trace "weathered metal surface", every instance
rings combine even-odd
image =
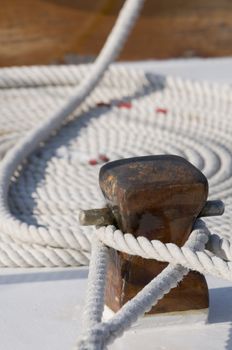
[[[95,226],[99,226],[114,225],[115,223],[115,219],[111,210],[108,206],[104,208],[94,209],[84,210],[80,210],[79,219],[80,224],[84,226],[95,225]],[[217,216],[223,215],[225,207],[224,208],[224,203],[220,200],[210,200],[212,201],[207,201],[204,207],[198,216],[198,217]]]
[[[200,217],[214,216],[223,215],[225,208],[224,203],[220,200],[210,200],[212,201],[207,201],[204,207],[200,213],[199,216]]]
[[[174,242],[179,245],[183,245],[191,231],[194,222],[205,205],[208,193],[208,185],[207,180],[203,174],[186,160],[180,157],[168,155],[161,156],[152,156],[121,160],[109,163],[102,167],[100,174],[100,185],[108,203],[112,210],[119,226],[125,232],[131,232],[136,236],[141,235],[153,239],[158,239],[164,242]]]
[[[205,205],[208,193],[208,185],[207,180],[201,172],[183,158],[165,155],[166,156],[152,156],[121,160],[109,163],[103,166],[100,172],[100,185],[108,204],[116,218],[118,227],[124,232],[130,232],[136,236],[144,236],[150,239],[158,239],[165,243],[172,242],[180,246],[184,244],[190,233],[194,222]],[[154,260],[148,260],[115,251],[111,248],[106,291],[106,303],[113,311],[117,311],[127,301],[139,292],[149,281],[160,273],[167,264],[158,262]],[[207,287],[204,277],[192,271],[178,286],[167,295],[152,309],[151,313],[178,311],[206,308],[208,307],[208,296]]]
[[[111,225],[115,223],[115,220],[112,214],[112,211],[108,208],[103,208],[99,209],[81,210],[79,216],[79,221],[81,225],[86,226],[91,225],[100,226]]]

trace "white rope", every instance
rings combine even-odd
[[[217,256],[210,256],[204,251],[194,253],[190,248],[186,247],[179,248],[176,244],[170,243],[165,244],[160,241],[154,240],[150,241],[145,237],[135,237],[131,234],[127,233],[124,234],[113,226],[99,228],[96,233],[98,237],[105,245],[128,254],[140,256],[146,259],[154,259],[160,261],[172,263],[176,264],[180,264],[186,268],[200,272],[203,274],[211,274],[215,276],[227,279],[232,281],[232,261],[227,262]],[[228,249],[227,245],[228,241],[224,240],[220,240],[220,246],[226,245],[227,258],[228,256]],[[211,246],[215,242],[215,235],[211,241]],[[215,244],[214,249],[215,251]]]
[[[210,235],[205,251],[203,248],[209,233],[205,227],[193,231],[187,245],[181,248],[171,244],[163,244],[157,241],[150,242],[143,237],[135,238],[112,227],[102,228],[97,231],[98,238],[92,239],[94,232],[91,228],[80,228],[77,219],[79,209],[104,206],[104,200],[98,188],[98,172],[102,162],[130,156],[170,153],[185,157],[200,169],[209,179],[211,197],[217,197],[225,201],[227,211],[222,219],[215,218],[207,219],[210,228],[218,230],[228,237],[231,229],[232,199],[232,150],[231,131],[232,93],[231,86],[185,81],[178,78],[165,77],[120,67],[112,67],[105,73],[109,65],[118,55],[135,21],[143,2],[139,0],[127,0],[113,29],[94,65],[87,65],[63,67],[30,67],[0,69],[0,97],[1,109],[0,154],[3,159],[0,166],[0,266],[24,267],[57,266],[74,266],[88,263],[92,240],[94,246],[90,271],[87,304],[84,318],[86,331],[79,344],[81,349],[102,349],[143,314],[177,283],[189,269],[205,272],[231,280],[231,242],[217,235]],[[100,323],[104,300],[104,287],[107,262],[107,249],[102,243],[125,252],[172,263],[165,270],[131,301],[120,310],[110,322]]]
[[[93,336],[93,331],[94,327],[98,325],[101,321],[104,308],[104,296],[106,277],[108,256],[107,251],[107,247],[102,244],[95,236],[92,242],[92,250],[90,263],[89,270],[88,283],[86,297],[86,303],[83,314],[83,323],[82,327],[83,329],[83,333],[82,340],[83,344],[81,347],[85,347],[84,343],[88,342],[88,349],[91,349],[89,338],[93,338],[97,335],[97,331]],[[93,345],[100,348],[101,340],[94,339],[93,341],[95,345]]]
[[[100,207],[106,205],[98,188],[98,171],[101,164],[92,167],[88,162],[91,158],[98,158],[103,152],[112,160],[128,156],[168,153],[181,155],[197,166],[209,178],[211,199],[216,196],[226,202],[226,211],[222,218],[212,218],[207,221],[209,228],[229,236],[231,227],[232,202],[231,198],[232,184],[232,143],[231,139],[232,125],[230,117],[231,103],[231,94],[229,85],[222,87],[204,83],[200,84],[176,80],[167,77],[161,90],[161,78],[151,74],[122,68],[112,67],[103,79],[102,83],[95,91],[68,121],[60,132],[54,135],[45,145],[38,148],[23,166],[22,171],[15,172],[11,181],[6,206],[0,211],[0,240],[1,244],[0,265],[28,267],[33,266],[69,266],[87,263],[93,231],[91,228],[81,228],[77,220],[79,208]],[[65,87],[35,88],[6,89],[0,90],[0,98],[8,114],[0,114],[0,121],[4,128],[0,144],[2,154],[28,130],[37,124],[41,117],[49,116],[50,111],[63,104],[72,89],[68,86],[69,91],[66,95]],[[131,104],[131,109],[118,107],[119,102],[128,99],[127,95]],[[95,104],[102,101],[109,104],[109,108]],[[59,68],[52,67],[53,75],[59,75]],[[87,74],[88,67],[81,67],[82,74]],[[156,111],[161,107],[167,110],[167,114]]]
[[[188,268],[183,267],[181,259],[181,265],[175,261],[166,268],[155,278],[148,284],[132,299],[123,306],[109,321],[101,322],[102,312],[102,304],[99,300],[104,300],[104,295],[103,291],[105,278],[105,269],[99,263],[99,258],[103,248],[99,240],[98,246],[94,250],[90,267],[89,284],[92,288],[86,299],[86,310],[94,310],[93,314],[89,314],[88,322],[84,325],[85,332],[78,344],[78,350],[102,350],[109,344],[113,342],[115,338],[122,335],[124,331],[137,321],[140,316],[147,312],[167,293],[173,288],[177,286],[178,282],[189,272]],[[203,250],[210,234],[203,222],[199,220],[186,243],[182,249],[187,249],[192,253]],[[98,314],[95,310],[95,306],[94,299],[98,300],[98,304],[100,304],[100,308],[98,308]]]
[[[208,240],[207,247],[208,251],[224,260],[228,261],[232,261],[232,243],[228,239],[224,239],[220,237],[216,234],[211,234],[210,237],[209,242]]]
[[[60,126],[63,121],[82,103],[94,88],[103,75],[109,65],[118,55],[125,42],[138,15],[143,2],[142,0],[128,0],[125,3],[119,15],[116,23],[94,65],[90,67],[90,72],[87,76],[74,91],[66,104],[56,112],[53,116],[39,124],[36,128],[31,131],[11,149],[7,153],[0,166],[0,214],[1,228],[6,236],[7,234],[12,240],[17,242],[20,246],[15,249],[15,245],[11,243],[2,244],[2,248],[0,260],[0,265],[7,266],[41,266],[72,265],[75,260],[72,253],[69,248],[83,249],[83,244],[89,251],[90,245],[88,239],[82,235],[74,236],[70,230],[66,230],[66,232],[60,232],[42,227],[35,228],[33,225],[29,225],[25,222],[16,218],[9,209],[8,204],[8,194],[11,178],[17,168],[30,153],[56,129]],[[11,85],[18,87],[16,80],[12,79],[9,70],[3,71],[2,84],[3,87]],[[81,250],[75,256],[79,262],[86,262],[86,253],[82,253]],[[28,244],[33,246],[24,253],[22,248],[22,244]],[[50,246],[48,253],[43,249],[37,249],[38,245],[42,247]],[[21,81],[25,81],[21,71],[18,75]],[[65,251],[57,250],[60,247],[65,248]],[[28,84],[27,79],[24,86]]]
[[[96,236],[93,239],[92,244],[91,257],[89,269],[88,284],[86,296],[88,303],[87,303],[83,313],[83,328],[86,329],[87,327],[91,328],[101,321],[103,311],[104,307],[104,295],[105,283],[107,267],[108,256],[107,251],[107,247],[98,240]]]

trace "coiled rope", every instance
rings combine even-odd
[[[91,160],[98,162],[99,155],[105,154],[110,160],[126,157],[142,155],[170,153],[185,157],[194,164],[208,177],[210,186],[210,198],[220,198],[226,203],[226,211],[222,218],[206,219],[210,229],[229,238],[231,229],[232,193],[232,157],[231,88],[228,84],[220,86],[212,84],[186,81],[118,67],[111,67],[95,90],[69,118],[60,131],[53,135],[45,144],[41,144],[21,165],[21,169],[12,165],[12,176],[7,170],[9,186],[7,193],[2,181],[1,191],[5,191],[5,201],[1,196],[0,227],[0,266],[38,267],[43,266],[70,266],[88,263],[93,229],[79,227],[78,218],[79,208],[85,209],[104,206],[104,200],[98,188],[98,173],[100,164],[91,165]],[[24,140],[23,135],[49,117],[49,114],[63,104],[73,91],[73,85],[80,83],[88,73],[89,67],[85,65],[76,67],[9,68],[0,70],[1,125],[2,129],[0,148],[2,156],[15,142],[16,145],[5,157],[1,165],[1,171],[8,167],[10,156]],[[5,87],[9,76],[14,76],[11,87]],[[33,86],[34,71],[39,84]],[[45,78],[48,74],[47,81],[52,76],[50,86]]]
[[[211,273],[231,280],[231,244],[229,240],[231,225],[232,201],[232,143],[231,138],[232,124],[231,119],[232,93],[231,86],[195,82],[169,77],[163,77],[141,71],[112,66],[106,71],[110,63],[116,58],[126,39],[144,1],[127,0],[113,29],[94,65],[48,67],[0,68],[0,92],[1,116],[0,152],[3,159],[0,166],[0,266],[29,267],[76,266],[82,264],[88,264],[92,240],[94,245],[90,274],[90,283],[97,288],[89,287],[86,314],[86,328],[89,332],[80,342],[82,349],[100,349],[105,346],[142,314],[180,280],[189,268]],[[140,237],[136,240],[129,234],[124,235],[113,227],[101,228],[96,235],[94,229],[78,227],[78,210],[104,206],[104,200],[98,188],[98,171],[102,162],[125,157],[164,153],[172,153],[186,158],[200,169],[209,179],[210,189],[210,198],[220,198],[226,203],[226,211],[223,217],[207,219],[207,226],[216,233],[208,237],[208,231],[204,225],[196,235],[194,230],[190,241],[191,245],[180,248],[170,244],[164,245],[160,242],[150,242]],[[125,307],[129,314],[122,311],[109,326],[99,324],[103,307],[104,281],[107,258],[107,248],[99,240],[107,245],[134,254],[174,263],[155,281],[142,292],[142,302],[132,301],[133,309]],[[94,308],[93,301],[100,297]],[[94,331],[90,334],[90,323]],[[92,291],[98,291],[96,297]]]
[[[4,234],[0,248],[0,266],[55,266],[74,265],[76,261],[86,264],[90,247],[88,238],[80,234],[73,234],[71,230],[62,231],[56,230],[42,226],[36,227],[18,219],[9,209],[8,193],[11,182],[12,176],[23,160],[53,133],[69,115],[75,111],[78,106],[82,103],[95,87],[105,72],[111,62],[117,57],[135,22],[144,1],[127,0],[119,15],[118,19],[94,65],[90,67],[90,71],[85,78],[74,90],[67,103],[52,116],[41,123],[31,131],[11,149],[6,154],[0,166],[0,218],[1,224],[0,229]],[[4,71],[3,69],[2,85],[5,86],[15,86],[19,87],[13,78],[4,77]],[[18,76],[23,83],[24,76],[18,72]],[[8,74],[9,70],[6,70],[5,76]]]

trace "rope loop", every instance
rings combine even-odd
[[[0,165],[0,267],[36,267],[75,266],[88,263],[91,245],[92,249],[86,307],[84,314],[86,331],[79,344],[79,350],[101,350],[121,334],[180,282],[190,269],[232,280],[232,255],[231,242],[216,235],[211,235],[203,222],[198,220],[185,246],[179,247],[171,243],[165,244],[157,240],[150,241],[143,237],[136,238],[129,233],[124,233],[112,226],[104,227],[94,232],[81,229],[76,219],[80,207],[84,204],[87,208],[103,202],[97,189],[97,158],[107,150],[108,154],[102,160],[146,154],[171,153],[186,157],[205,174],[209,180],[212,196],[226,199],[227,212],[222,223],[212,218],[211,227],[221,227],[226,234],[230,231],[232,200],[231,119],[230,115],[232,99],[231,86],[192,82],[170,77],[160,77],[144,72],[114,66],[105,72],[121,50],[142,7],[144,0],[127,0],[113,29],[95,64],[77,67],[56,67],[8,68],[0,70],[0,88],[2,128],[1,132],[0,155],[3,159]],[[104,290],[106,275],[108,250],[106,246],[131,254],[171,263],[164,270],[107,322],[101,322],[104,303]],[[82,122],[84,114],[89,123]]]
[[[205,224],[202,220],[197,220],[193,230],[184,246],[180,248],[173,244],[164,244],[159,241],[150,241],[144,237],[135,238],[131,233],[124,234],[113,226],[102,227],[96,230],[96,235],[93,244],[92,255],[90,265],[90,271],[88,284],[88,288],[85,312],[85,325],[92,325],[92,327],[87,327],[88,331],[83,334],[78,344],[78,350],[98,350],[103,349],[135,322],[141,316],[148,311],[167,293],[179,283],[188,272],[189,268],[199,270],[196,266],[193,268],[193,262],[190,267],[190,261],[193,254],[195,260],[195,254],[200,253],[204,250],[205,246],[208,241],[210,233]],[[139,292],[136,296],[125,304],[109,321],[101,322],[102,316],[102,305],[104,302],[104,289],[106,278],[107,261],[106,256],[109,252],[102,248],[107,246],[134,255],[138,255],[144,258],[154,259],[162,261],[171,262],[168,266]],[[96,309],[96,300],[101,300],[101,307]],[[105,260],[105,269],[99,262]]]
[[[231,258],[230,241],[223,239],[216,235],[211,235],[210,232],[202,220],[198,219],[195,224],[192,233],[190,234],[188,242],[194,242],[195,245],[200,244],[206,245],[207,249],[200,251],[193,249],[188,246],[179,247],[172,243],[164,243],[158,240],[150,240],[145,237],[136,237],[129,233],[124,233],[113,226],[101,227],[96,230],[96,234],[99,240],[107,246],[131,255],[136,255],[146,259],[154,259],[163,262],[168,262],[174,264],[180,264],[187,268],[204,274],[209,273],[217,277],[224,278],[228,280],[232,280],[232,269],[231,262],[225,260],[221,257]],[[217,256],[213,253],[217,253]]]

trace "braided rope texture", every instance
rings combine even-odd
[[[90,248],[90,235],[88,238],[76,229],[75,218],[71,218],[66,229],[58,223],[59,229],[38,223],[34,215],[27,221],[24,217],[25,213],[20,203],[12,203],[10,194],[11,182],[18,182],[13,175],[23,173],[26,162],[32,165],[32,173],[37,170],[29,156],[37,149],[37,158],[40,158],[40,151],[46,147],[45,142],[51,135],[55,135],[58,129],[68,122],[71,115],[75,113],[99,83],[110,65],[118,56],[141,10],[144,0],[127,0],[124,4],[110,33],[102,49],[93,65],[88,67],[85,77],[75,87],[70,95],[60,107],[55,99],[56,111],[51,110],[49,118],[39,122],[37,126],[29,130],[21,140],[7,152],[0,165],[0,232],[4,232],[2,235],[0,251],[0,266],[64,266],[75,265],[80,263],[85,264],[88,260],[88,252]],[[11,93],[15,87],[21,91],[31,85],[31,78],[27,79],[27,71],[15,68],[12,82],[11,75],[12,70],[4,70],[0,78],[3,87],[10,86]],[[58,187],[52,182],[49,186],[51,193],[56,193],[59,187],[62,193],[61,200],[56,195],[55,206],[61,207],[66,214],[66,203],[68,198],[60,185]],[[37,88],[41,88],[41,80],[45,87],[49,85],[50,79],[38,78],[39,72],[33,67],[32,87],[35,85],[34,80],[38,81]],[[29,180],[32,192],[28,203],[23,204],[27,212],[29,201],[32,205],[37,201],[34,197],[35,184]],[[44,163],[40,169],[45,172],[43,176],[41,171],[37,172],[37,183],[43,183],[46,178],[45,171],[46,165]],[[12,142],[12,135],[10,135],[2,147],[3,154]],[[44,107],[45,96],[40,99],[37,89],[36,95]],[[72,191],[76,186],[72,185],[68,195],[72,202]],[[20,213],[21,218],[14,214],[15,207]],[[61,140],[65,146],[67,141],[61,135]],[[99,159],[106,159],[106,155],[99,155]],[[53,150],[48,159],[53,160]],[[69,173],[71,182],[74,174]],[[28,91],[26,91],[26,99],[28,104]],[[45,91],[46,97],[50,91]],[[54,209],[50,214],[54,216]],[[44,162],[49,162],[47,157]],[[64,78],[61,83],[63,87]],[[14,101],[18,99],[15,95]],[[19,77],[19,84],[16,82]],[[25,117],[25,110],[22,111]],[[80,198],[82,192],[80,188]],[[20,197],[22,193],[20,189]]]
[[[231,205],[232,144],[230,138],[231,87],[185,81],[117,67],[106,71],[111,62],[117,57],[140,11],[143,0],[127,0],[107,41],[93,66],[65,67],[41,67],[0,69],[0,101],[2,108],[1,116],[0,153],[3,158],[0,168],[0,266],[27,267],[38,266],[70,266],[88,263],[92,234],[91,230],[79,227],[77,219],[79,209],[104,206],[104,200],[97,186],[97,179],[100,164],[109,160],[140,155],[172,153],[185,157],[203,171],[210,181],[211,197],[219,197],[227,203],[228,210],[220,224],[214,219],[208,222],[216,229],[222,229],[225,235],[229,233],[229,224]],[[231,263],[210,255],[211,253],[203,250],[209,234],[206,228],[196,234],[194,230],[185,246],[180,249],[174,245],[154,241],[150,242],[141,237],[136,240],[131,234],[124,234],[110,226],[99,230],[94,238],[86,307],[84,317],[86,332],[78,345],[80,349],[102,350],[143,314],[181,280],[190,268],[231,279]],[[172,262],[169,266],[119,311],[109,323],[100,323],[104,301],[104,288],[107,263],[107,249],[102,242],[117,249],[145,257]],[[212,235],[209,241],[209,248],[225,258],[231,260],[230,240],[222,240],[218,235]],[[46,141],[52,131],[51,137]]]
[[[232,125],[231,117],[232,103],[232,91],[230,85],[220,85],[203,82],[195,82],[169,77],[163,77],[137,70],[112,66],[94,91],[65,122],[61,130],[54,133],[47,143],[42,143],[20,167],[15,171],[10,183],[8,201],[10,214],[0,213],[0,266],[70,266],[89,263],[90,242],[93,232],[92,228],[79,228],[78,217],[79,210],[105,206],[104,200],[98,188],[98,174],[101,164],[106,160],[113,160],[126,157],[155,154],[175,154],[185,157],[202,171],[209,178],[210,190],[210,199],[219,198],[226,202],[226,211],[223,217],[206,219],[208,226],[215,233],[223,233],[226,237],[230,237],[232,202],[232,143],[231,139]],[[80,66],[5,68],[0,70],[0,96],[1,110],[0,121],[1,127],[0,146],[1,157],[30,130],[46,119],[72,95],[73,86],[78,84],[87,76],[89,65]]]
[[[141,236],[136,238],[131,233],[123,233],[113,226],[103,227],[97,230],[97,235],[100,241],[106,245],[120,251],[124,252],[128,254],[142,257],[146,259],[153,259],[164,262],[179,264],[189,269],[197,271],[203,274],[211,274],[217,277],[223,278],[232,281],[232,259],[231,252],[229,257],[227,256],[228,261],[224,261],[221,257],[226,250],[223,247],[224,244],[228,248],[229,241],[225,239],[221,240],[222,244],[221,249],[219,249],[219,245],[214,243],[216,236],[220,242],[220,237],[213,235],[211,243],[207,246],[211,248],[210,251],[205,250],[198,252],[193,252],[190,248],[186,247],[179,248],[178,246],[172,243],[163,244],[163,242],[156,240],[149,241],[146,237]],[[209,242],[211,238],[209,230],[208,232]],[[217,255],[212,254],[216,251]]]
[[[124,305],[110,320],[101,322],[104,300],[104,287],[106,278],[107,258],[107,253],[105,245],[95,237],[94,241],[90,266],[90,271],[88,283],[88,291],[86,299],[85,311],[85,315],[83,327],[84,331],[78,343],[78,350],[103,350],[118,337],[122,335],[126,329],[134,323],[166,294],[177,285],[188,272],[188,268],[182,265],[182,258],[177,261],[173,260],[161,273],[150,282],[133,298]],[[193,255],[199,253],[204,249],[209,237],[210,233],[202,220],[198,220],[188,240],[182,248],[187,250]],[[112,236],[110,242],[115,242]],[[129,251],[127,249],[122,251]],[[154,256],[149,257],[154,258]]]

